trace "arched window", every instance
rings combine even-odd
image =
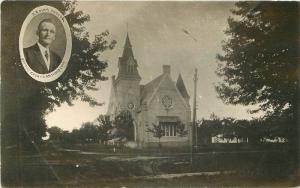
[[[127,72],[129,73],[133,73],[134,71],[134,60],[131,58],[130,58],[127,65]]]

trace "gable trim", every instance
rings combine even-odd
[[[164,75],[162,79],[160,81],[157,87],[151,96],[148,100],[148,102],[147,100],[148,106],[154,98],[154,97],[158,91],[158,89],[159,89],[161,85],[163,80],[167,78],[170,80],[175,88],[176,91],[179,96],[179,97],[182,101],[187,110],[190,110],[189,106],[176,86],[176,85],[172,80],[168,74],[167,74],[165,75]]]

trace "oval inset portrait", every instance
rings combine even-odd
[[[30,12],[23,23],[20,33],[19,40],[19,50],[22,64],[26,72],[34,79],[41,82],[50,82],[59,78],[66,69],[70,58],[72,46],[72,39],[70,29],[67,21],[60,11],[53,7],[44,5],[46,6],[41,6],[34,9]]]

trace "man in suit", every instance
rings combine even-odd
[[[34,72],[41,74],[46,74],[51,72],[55,70],[61,62],[61,59],[59,55],[58,55],[50,49],[50,47],[52,43],[55,39],[56,32],[56,28],[52,21],[49,19],[44,19],[39,23],[37,32],[38,38],[38,39],[37,43],[32,46],[29,47],[24,49],[24,55],[27,63]]]

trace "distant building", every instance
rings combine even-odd
[[[140,85],[141,77],[137,69],[138,64],[134,56],[131,43],[128,34],[127,35],[122,56],[119,58],[118,67],[118,77],[112,76],[112,81],[111,92],[107,115],[113,117],[122,111],[126,110],[130,112],[134,120],[134,139],[137,143],[139,147],[145,147],[157,144],[158,140],[151,133],[147,132],[147,129],[152,127],[152,123],[159,124],[161,125],[164,131],[164,135],[161,139],[162,146],[181,146],[190,144],[191,136],[190,132],[191,110],[189,103],[190,98],[182,78],[180,74],[178,77],[177,82],[174,82],[171,77],[171,69],[170,65],[163,65],[161,75],[144,85]],[[188,130],[188,135],[181,137],[176,132],[176,122],[179,120],[185,124],[186,130]]]

